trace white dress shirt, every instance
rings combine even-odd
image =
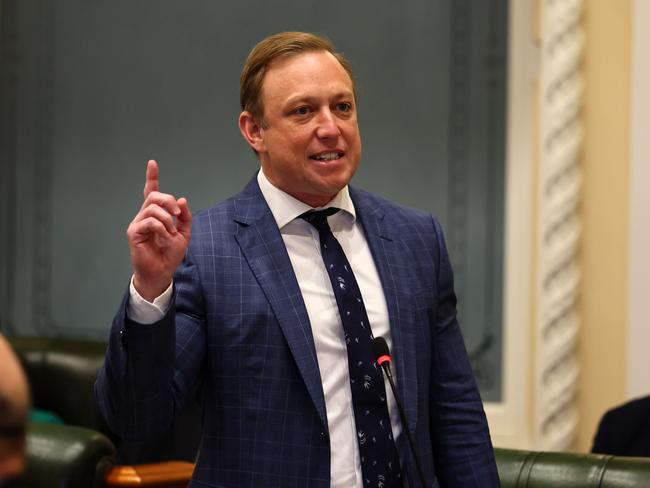
[[[321,255],[318,230],[298,216],[312,208],[272,185],[260,169],[258,176],[258,182],[262,193],[275,219],[288,252],[310,321],[321,377],[326,407],[331,451],[331,488],[362,488],[361,470],[349,378],[346,346],[337,304]],[[356,219],[355,209],[346,185],[324,208],[335,207],[342,210],[327,218],[331,230],[345,252],[359,286],[374,336],[385,338],[392,349],[387,306],[378,273],[362,228]],[[127,316],[138,323],[152,323],[161,319],[170,304],[172,285],[152,303],[142,299],[131,283]],[[387,380],[385,380],[389,411],[394,439],[398,439],[402,430],[397,409]]]

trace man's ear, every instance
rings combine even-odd
[[[258,153],[267,151],[262,135],[263,129],[260,124],[256,121],[253,115],[248,111],[243,111],[239,117],[239,128],[242,135],[254,151]]]

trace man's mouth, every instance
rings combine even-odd
[[[310,159],[313,159],[319,161],[324,161],[326,162],[341,159],[339,158],[343,157],[344,153],[339,151],[335,151],[331,152],[327,152],[311,156],[310,155]]]

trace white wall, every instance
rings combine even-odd
[[[650,355],[648,351],[650,346],[650,142],[650,58],[648,54],[650,47],[650,3],[646,0],[634,0],[634,28],[632,44],[632,84],[631,137],[629,233],[629,273],[627,393],[629,398],[650,394]]]

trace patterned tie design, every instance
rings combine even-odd
[[[330,208],[319,211],[311,211],[299,216],[316,228],[319,233],[322,257],[333,288],[343,327],[347,350],[350,382],[364,488],[394,488],[403,487],[397,450],[393,439],[382,372],[375,362],[372,347],[373,336],[359,288],[351,267],[339,243],[332,233],[327,221],[327,216],[337,213],[338,209]]]

